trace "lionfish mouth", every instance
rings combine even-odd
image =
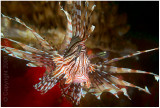
[[[59,50],[58,51],[54,48],[45,40],[38,34],[19,19],[17,18],[14,19],[9,17],[2,14],[2,18],[8,18],[9,20],[13,20],[21,24],[33,33],[42,48],[43,49],[37,49],[14,40],[7,38],[9,41],[16,43],[22,47],[25,51],[20,50],[12,48],[6,46],[2,46],[2,50],[9,54],[11,56],[29,61],[27,66],[34,67],[38,66],[39,67],[46,66],[46,72],[42,78],[40,78],[40,82],[34,85],[35,89],[44,93],[51,89],[60,81],[60,85],[62,92],[62,96],[69,96],[75,104],[79,104],[81,97],[87,95],[85,94],[89,92],[96,95],[97,98],[100,99],[100,95],[105,91],[110,92],[118,98],[117,94],[119,91],[124,93],[124,95],[131,99],[127,93],[126,86],[133,87],[143,91],[147,93],[150,93],[147,87],[143,88],[130,83],[119,78],[114,76],[113,74],[118,73],[140,73],[153,75],[158,82],[159,76],[153,73],[125,68],[120,68],[108,65],[108,64],[127,58],[140,54],[151,51],[158,50],[158,48],[143,51],[139,51],[133,54],[124,56],[119,58],[114,58],[110,60],[106,60],[106,57],[104,61],[101,65],[91,63],[87,54],[86,53],[86,48],[84,43],[93,31],[96,26],[90,25],[90,21],[92,13],[96,5],[93,5],[90,13],[88,9],[89,4],[86,0],[83,13],[82,14],[81,7],[81,1],[76,1],[71,4],[73,6],[71,14],[64,10],[60,4],[61,9],[65,14],[67,18],[67,28],[65,37],[63,41]],[[6,38],[3,34],[2,38]]]

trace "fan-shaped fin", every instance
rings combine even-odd
[[[83,23],[82,22],[85,34],[83,37],[85,41],[86,39],[87,41],[87,39],[94,30],[95,28],[95,26],[90,24],[91,14],[92,16],[93,11],[96,6],[97,5],[93,5],[91,9],[91,12],[89,14],[87,13],[89,2],[87,2],[86,0],[85,5],[86,12],[84,16],[85,18],[83,19],[85,19]],[[88,14],[88,15],[87,16],[87,14]]]
[[[100,96],[104,91],[109,92],[118,98],[119,98],[117,94],[120,90],[121,92],[120,88],[119,88],[114,84],[110,81],[105,78],[106,77],[101,74],[102,73],[97,72],[93,72],[95,73],[90,73],[90,77],[93,77],[93,79],[91,79],[91,83],[92,85],[90,90],[88,91],[96,95],[97,98],[100,99]]]
[[[156,75],[154,76],[156,81],[158,82],[159,81],[159,77],[160,76]]]
[[[17,49],[4,46],[1,46],[2,50],[9,54],[10,56],[25,60],[30,62],[30,63],[26,65],[28,66],[34,67],[37,66],[44,66],[48,67],[53,70],[54,68],[54,63],[52,59],[52,57],[45,55],[45,56],[40,54],[40,55],[26,51],[19,50]],[[45,69],[49,70],[48,68]]]
[[[64,53],[64,49],[65,51],[66,47],[67,49],[71,41],[72,37],[72,21],[71,17],[68,12],[63,9],[61,5],[61,2],[59,2],[59,6],[60,4],[61,9],[65,14],[67,18],[67,25],[66,34],[64,39],[62,43],[59,51],[60,53]]]
[[[76,31],[75,36],[80,37],[82,36],[81,31],[81,1],[75,1],[76,12],[75,16],[76,14]]]
[[[131,99],[128,94],[126,88],[122,88],[121,90],[122,90],[125,96],[127,96],[131,101]]]
[[[88,93],[83,90],[81,85],[79,84],[77,84],[71,83],[67,85],[62,83],[60,83],[60,85],[62,89],[61,89],[63,97],[64,96],[66,96],[70,98],[73,102],[74,103],[77,105],[79,104],[81,97],[85,95],[86,93]]]
[[[138,73],[147,74],[154,75],[156,81],[157,80],[158,81],[159,80],[159,76],[151,72],[141,71],[142,70],[137,70],[126,68],[121,68],[112,66],[102,65],[96,65],[96,70],[98,71],[102,71],[103,72],[104,71],[110,73]]]
[[[34,62],[36,59],[32,57],[35,56],[33,53],[26,51],[19,50],[17,49],[4,46],[1,46],[2,50],[6,52],[7,53],[9,53],[7,54],[13,57],[14,57],[28,61]]]
[[[44,53],[48,54],[45,52],[40,50],[27,45],[17,41],[7,38],[2,38],[4,39],[8,39],[8,40],[17,44],[21,46],[21,47],[27,51],[36,53],[41,54],[46,54]]]
[[[1,13],[2,17],[9,18],[7,19],[15,21],[21,24],[25,27],[32,32],[39,42],[42,47],[44,51],[50,51],[53,53],[51,54],[57,55],[57,51],[51,46],[50,46],[48,42],[44,40],[41,36],[29,27],[23,22],[19,19],[15,17],[15,19],[9,17],[2,14]]]
[[[101,93],[105,91],[112,93],[112,94],[118,98],[117,92],[118,93],[120,91],[124,93],[124,95],[128,97],[131,101],[131,99],[127,93],[127,91],[125,87],[127,86],[137,88],[139,90],[141,90],[145,92],[150,94],[150,93],[147,87],[145,87],[145,89],[135,85],[123,80],[112,75],[111,74],[109,70],[108,73],[103,71],[102,73],[100,70],[103,69],[105,70],[106,69],[102,68],[100,69],[98,70],[100,71],[95,70],[95,71],[96,72],[90,73],[90,77],[93,77],[93,79],[91,79],[92,86],[90,90],[88,91],[94,94],[99,98],[100,98]],[[115,71],[111,71],[114,73],[118,72],[114,70]]]
[[[140,87],[130,83],[126,81],[120,79],[112,75],[110,76],[112,77],[109,77],[110,80],[117,85],[127,86],[137,88],[139,90],[141,90],[145,92],[150,94],[150,93],[146,88],[144,89]]]
[[[52,73],[45,75],[41,78],[40,79],[39,78],[40,82],[34,85],[35,89],[37,89],[37,91],[41,91],[43,95],[45,93],[56,85],[58,81],[59,82],[63,77],[62,75],[60,78],[52,78],[54,77],[50,74]]]

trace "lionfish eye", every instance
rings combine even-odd
[[[109,56],[109,52],[105,51],[101,52],[96,54],[96,55],[101,58],[108,58]]]

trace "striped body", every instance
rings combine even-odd
[[[79,104],[81,97],[86,95],[87,92],[89,92],[96,95],[97,98],[100,99],[100,95],[105,91],[110,92],[118,98],[117,92],[123,92],[125,96],[126,96],[130,99],[129,95],[127,93],[126,86],[133,87],[143,91],[147,93],[150,93],[147,87],[143,88],[132,84],[112,75],[118,73],[140,73],[153,75],[158,82],[159,76],[153,73],[125,68],[120,68],[108,65],[113,62],[114,62],[140,54],[154,50],[158,50],[158,48],[150,49],[152,50],[139,51],[136,53],[125,56],[118,58],[114,58],[108,61],[108,58],[104,58],[104,62],[100,65],[98,64],[92,64],[86,52],[86,47],[84,43],[93,31],[95,27],[90,24],[90,19],[93,11],[96,5],[92,5],[91,12],[88,12],[88,7],[89,3],[85,2],[84,12],[81,8],[82,3],[79,1],[72,3],[73,9],[71,14],[70,14],[62,8],[61,3],[60,6],[61,10],[64,12],[67,18],[67,25],[66,34],[64,40],[61,45],[58,51],[50,45],[49,45],[47,41],[43,39],[40,35],[30,28],[23,22],[17,18],[14,19],[9,17],[2,14],[3,18],[6,18],[18,22],[24,26],[33,33],[42,48],[43,49],[37,49],[14,40],[5,37],[5,34],[2,33],[2,38],[8,39],[10,41],[16,43],[22,47],[25,51],[20,50],[12,48],[6,46],[2,46],[2,50],[6,52],[9,55],[17,58],[22,59],[29,61],[30,62],[26,65],[31,67],[35,67],[40,66],[38,67],[46,66],[46,71],[43,77],[39,79],[41,81],[34,85],[35,89],[44,93],[51,89],[60,81],[60,86],[62,91],[62,95],[70,97],[71,100],[77,104]],[[108,57],[105,52],[98,56],[104,56]]]
[[[65,74],[64,78],[66,78],[66,79],[65,83],[68,84],[72,82],[75,83],[80,83],[82,86],[84,82],[88,84],[90,84],[90,82],[88,76],[88,72],[91,72],[93,67],[92,67],[88,58],[87,59],[86,51],[82,49],[86,48],[85,47],[86,46],[82,46],[81,52],[77,55],[77,50],[79,50],[75,48],[74,52],[76,53],[71,53],[73,54],[64,58],[62,57],[58,57],[54,59],[54,61],[57,67],[56,70],[57,71],[53,73],[56,74],[53,76],[57,77],[61,76],[59,75]],[[88,89],[89,87],[91,85],[88,85]]]

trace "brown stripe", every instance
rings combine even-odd
[[[131,69],[131,72],[137,72],[137,70]]]
[[[76,5],[77,10],[80,11],[81,11],[81,5]]]

